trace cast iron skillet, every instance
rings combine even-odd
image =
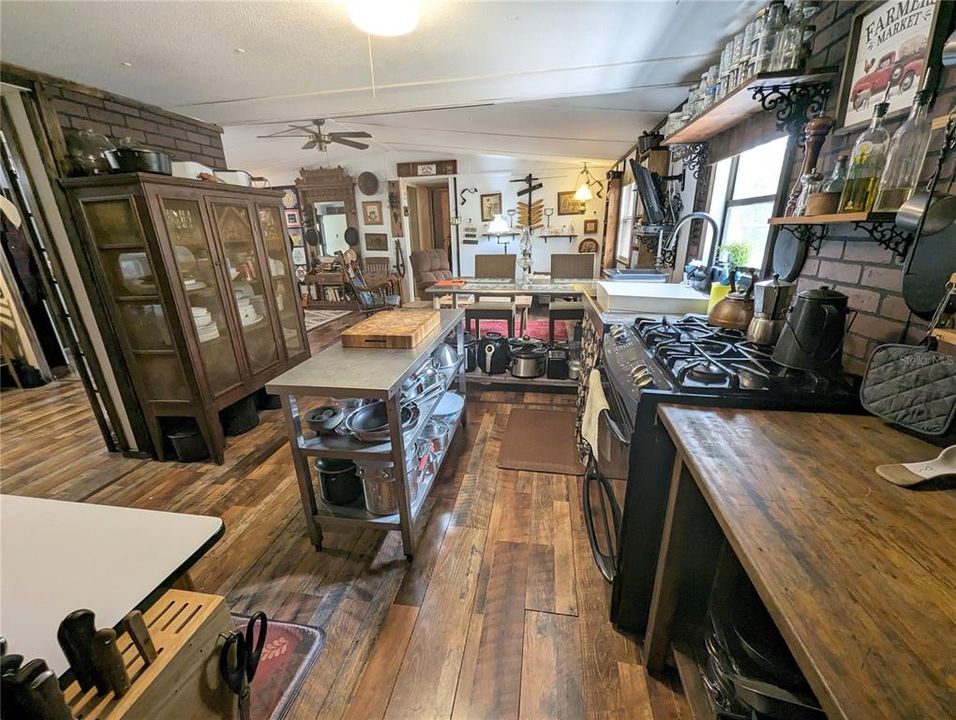
[[[773,273],[779,274],[780,279],[790,282],[795,281],[803,267],[808,253],[808,247],[807,243],[799,239],[791,232],[785,228],[781,228],[778,233],[774,244],[772,262]]]

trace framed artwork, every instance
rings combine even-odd
[[[298,265],[303,265],[307,263],[305,248],[303,247],[292,247],[292,260],[293,264]]]
[[[365,233],[365,245],[367,251],[388,251],[388,237],[386,233]]]
[[[598,232],[598,219],[585,219],[584,222],[584,228],[583,232],[586,234],[594,234]]]
[[[854,131],[869,123],[876,103],[886,100],[889,104],[888,118],[906,112],[912,104],[917,90],[924,86],[933,90],[938,79],[938,67],[943,37],[935,37],[946,32],[952,12],[952,3],[941,0],[901,3],[894,0],[864,3],[853,18],[838,100],[836,126],[843,132]]]
[[[557,215],[579,215],[585,212],[584,203],[574,199],[575,191],[557,192]]]
[[[578,253],[582,254],[591,253],[597,253],[599,249],[599,244],[594,238],[586,238],[579,243],[578,248]]]
[[[383,210],[381,201],[362,201],[363,220],[365,225],[383,225]]]
[[[289,228],[297,228],[301,227],[301,218],[299,210],[287,208],[285,212],[286,223]]]
[[[501,214],[502,210],[502,197],[501,193],[480,194],[481,218],[483,222],[489,222],[494,219],[495,215]]]
[[[282,202],[283,206],[287,209],[298,208],[298,198],[294,188],[285,188],[283,191]]]
[[[291,243],[293,247],[302,247],[304,244],[302,231],[299,229],[290,229],[289,232]]]

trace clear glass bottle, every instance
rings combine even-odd
[[[857,139],[852,152],[845,186],[840,200],[839,213],[849,213],[868,212],[872,209],[876,196],[879,180],[883,170],[890,141],[889,133],[883,126],[884,118],[889,107],[888,103],[877,103],[870,126]]]
[[[802,12],[790,13],[788,21],[778,35],[773,50],[770,69],[774,71],[799,71],[803,58],[805,20]]]
[[[819,192],[823,178],[822,174],[818,173],[814,167],[811,172],[801,176],[800,180],[802,188],[797,200],[794,212],[794,216],[803,216],[807,214],[807,206],[810,195]]]
[[[770,70],[774,52],[774,48],[780,34],[786,24],[787,10],[783,0],[773,0],[768,7],[763,30],[758,43],[755,68],[757,73],[765,72]]]
[[[908,118],[897,130],[892,137],[884,171],[880,183],[874,206],[877,211],[895,211],[912,196],[915,191],[930,140],[932,122],[927,114],[931,92],[922,90],[917,93]]]
[[[842,154],[837,157],[836,163],[830,176],[823,183],[821,187],[821,192],[826,193],[842,193],[846,183],[849,161],[849,155]]]

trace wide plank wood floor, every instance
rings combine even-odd
[[[468,393],[468,430],[460,434],[428,501],[422,538],[413,564],[406,563],[397,531],[325,532],[325,550],[317,553],[308,542],[280,411],[264,411],[258,428],[228,441],[225,465],[164,463],[127,459],[105,451],[80,383],[68,378],[38,389],[5,391],[0,398],[0,490],[4,493],[221,516],[226,524],[226,535],[191,571],[199,591],[224,594],[236,613],[264,609],[271,617],[325,628],[328,642],[298,696],[289,718],[422,718],[486,718],[490,719],[599,718],[675,719],[691,717],[673,679],[661,682],[645,674],[635,642],[615,631],[608,621],[608,587],[593,564],[582,522],[578,477],[496,469],[496,456],[513,407],[573,407],[574,396],[477,390]],[[314,353],[335,340],[359,316],[351,315],[309,333]]]

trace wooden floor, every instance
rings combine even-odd
[[[5,391],[0,398],[0,491],[5,493],[222,516],[226,535],[192,570],[198,590],[225,595],[235,612],[263,609],[273,618],[323,627],[328,641],[298,696],[290,718],[657,718],[687,718],[690,713],[671,681],[659,682],[644,673],[636,644],[613,629],[607,619],[609,588],[594,566],[581,520],[580,478],[496,469],[496,455],[512,407],[573,406],[574,396],[477,390],[469,393],[469,425],[456,444],[428,501],[425,529],[413,565],[405,561],[398,532],[363,531],[325,534],[325,551],[315,552],[308,540],[279,411],[262,412],[259,427],[228,442],[224,466],[128,460],[106,452],[78,381],[62,380],[39,389]],[[351,315],[310,333],[314,352],[335,340],[358,317]]]

